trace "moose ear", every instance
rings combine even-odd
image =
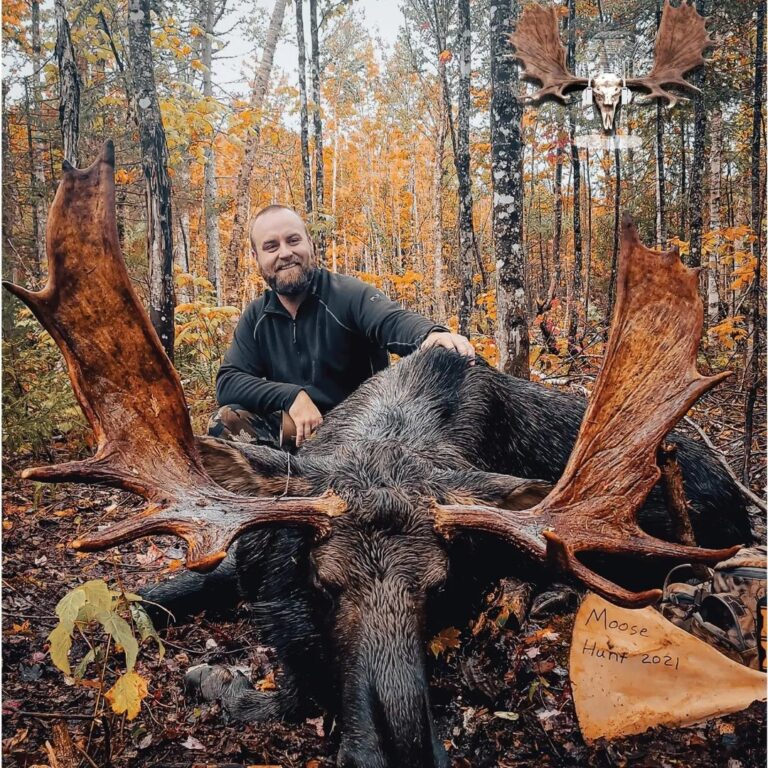
[[[513,476],[474,470],[441,472],[439,482],[442,486],[444,494],[451,500],[446,503],[467,503],[468,499],[488,503],[500,508],[511,510],[523,510],[532,508],[542,501],[552,489],[553,485],[544,481],[519,478]]]
[[[224,488],[240,495],[257,496],[303,496],[312,494],[310,485],[301,475],[301,465],[297,459],[282,451],[264,446],[255,446],[243,443],[237,443],[206,436],[197,436],[195,440],[204,466],[211,478]]]

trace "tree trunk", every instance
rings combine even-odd
[[[663,146],[663,108],[661,103],[657,100],[656,109],[656,130],[655,153],[656,177],[656,221],[655,236],[657,248],[662,249],[666,248],[667,239],[666,220],[665,177]]]
[[[569,108],[568,115],[573,191],[573,230],[574,252],[573,275],[570,306],[568,317],[567,331],[569,345],[573,351],[579,347],[577,343],[579,326],[579,307],[582,291],[582,254],[580,169],[579,150],[575,143],[576,118],[574,108]],[[575,72],[575,0],[568,0],[568,44],[567,55],[568,67],[571,72]]]
[[[680,222],[679,239],[683,240],[687,240],[687,219],[686,214],[689,203],[687,197],[688,193],[687,186],[687,162],[686,157],[687,153],[686,122],[681,110],[680,119],[680,155],[681,177],[680,204]]]
[[[720,318],[720,299],[718,285],[718,272],[719,250],[721,246],[721,240],[719,232],[721,225],[720,209],[721,199],[722,138],[722,112],[718,109],[712,113],[710,132],[711,137],[710,156],[710,219],[709,226],[712,233],[708,259],[707,282],[707,320],[709,325],[716,325]]]
[[[663,106],[661,100],[656,100],[655,146],[656,182],[656,247],[664,250],[667,241],[665,199],[665,176],[663,142],[663,133],[664,123]],[[661,21],[662,11],[661,1],[657,0],[656,5],[656,28],[658,32]]]
[[[690,172],[690,188],[688,214],[690,230],[689,252],[687,262],[689,266],[700,267],[702,263],[703,205],[703,171],[705,156],[705,140],[707,125],[707,117],[705,100],[703,92],[705,77],[705,71],[701,68],[690,77],[690,82],[703,91],[693,95],[694,117],[693,154]],[[700,14],[706,16],[705,0],[696,0],[696,8]]]
[[[208,279],[215,288],[217,304],[223,304],[223,294],[219,226],[218,220],[217,185],[215,149],[216,128],[212,124],[210,141],[206,146],[204,152],[204,199],[203,203],[204,211]],[[204,38],[202,51],[203,77],[203,96],[207,99],[213,99],[212,81],[212,54],[215,20],[215,0],[205,0]]]
[[[150,292],[149,301],[150,319],[167,354],[173,361],[174,343],[174,315],[173,250],[171,184],[168,174],[168,152],[155,85],[150,35],[150,0],[129,0],[128,13],[128,30],[136,114],[138,119],[148,218],[147,229]]]
[[[762,113],[762,105],[766,64],[765,41],[766,8],[764,3],[757,3],[757,28],[754,67],[755,72],[753,98],[753,126],[751,144],[751,224],[754,236],[752,252],[755,263],[755,268],[751,291],[749,311],[750,341],[747,347],[748,355],[749,385],[745,401],[745,428],[743,450],[742,481],[749,486],[750,476],[749,470],[754,426],[754,409],[764,370],[760,362],[761,343],[760,338],[761,320],[760,316],[761,296],[761,274],[763,254],[762,240],[761,193],[763,187],[760,176]]]
[[[585,333],[589,326],[589,311],[591,284],[592,248],[592,195],[589,150],[585,148],[585,176],[586,198],[587,224],[586,270],[586,275],[584,295],[584,307]]]
[[[620,242],[621,192],[621,169],[620,152],[618,147],[614,147],[614,199],[612,252],[609,283],[608,302],[605,320],[605,329],[606,339],[609,330],[615,302],[618,271],[618,261]]]
[[[553,268],[555,279],[555,295],[560,295],[562,280],[561,250],[563,205],[562,190],[563,152],[562,142],[563,133],[558,123],[554,188],[554,227],[552,243],[552,252]]]
[[[304,33],[303,10],[303,0],[296,0],[295,4],[297,27],[298,69],[300,107],[300,133],[305,209],[307,216],[311,216],[313,211],[312,186],[311,168],[309,150],[308,106],[307,101],[306,72],[306,53]]]
[[[498,0],[490,9],[491,92],[491,175],[493,186],[493,234],[494,254],[497,271],[497,317],[496,336],[499,370],[520,378],[529,378],[529,340],[526,301],[526,269],[523,236],[523,151],[521,135],[523,108],[519,95],[519,77],[518,66],[513,58],[509,35],[519,15],[519,0]]]
[[[445,104],[442,100],[438,112],[438,124],[434,149],[433,168],[433,214],[434,230],[433,273],[434,313],[435,319],[439,322],[445,322],[446,312],[443,284],[444,265],[443,260],[443,209],[444,152],[448,126],[447,117],[444,111]],[[438,67],[445,67],[445,63],[439,63]]]
[[[6,109],[7,94],[10,87],[7,78],[2,82],[2,114],[6,117],[2,121],[2,243],[4,257],[2,261],[2,271],[3,279],[16,283],[22,282],[18,276],[19,259],[15,246],[15,225],[21,221],[18,202],[17,181],[15,173],[13,155],[11,151],[8,113]],[[15,326],[15,318],[16,302],[7,298],[2,303],[2,327],[4,339],[8,339]]]
[[[47,224],[47,201],[44,158],[44,144],[42,140],[42,114],[41,74],[43,65],[40,30],[40,0],[32,0],[31,4],[32,72],[31,78],[32,92],[30,115],[30,130],[32,138],[30,146],[30,153],[32,168],[32,186],[34,238],[36,254],[36,274],[41,275],[47,271],[47,257],[45,239]]]
[[[276,46],[283,23],[286,0],[275,0],[263,51],[251,93],[249,109],[257,111],[256,121],[247,134],[242,162],[238,170],[235,188],[235,211],[230,242],[225,266],[224,285],[225,303],[236,306],[239,302],[240,282],[242,271],[243,255],[249,251],[246,234],[250,210],[250,186],[260,134],[261,122],[263,118],[262,112],[266,99]]]
[[[64,159],[77,168],[78,162],[79,119],[80,105],[80,81],[76,65],[75,54],[71,39],[69,25],[63,0],[55,0],[54,5],[57,29],[55,52],[59,74],[59,116],[63,142]]]
[[[473,255],[475,248],[473,221],[473,204],[470,171],[469,125],[470,119],[471,42],[471,30],[469,6],[469,0],[458,0],[459,23],[459,86],[455,161],[459,192],[460,291],[458,318],[458,332],[469,338],[473,303]]]
[[[320,101],[321,93],[317,7],[317,0],[309,0],[310,14],[310,29],[312,49],[311,56],[311,76],[313,111],[314,156],[315,164],[315,197],[316,255],[319,263],[324,265],[326,246],[326,226],[324,204],[324,168],[321,105]]]

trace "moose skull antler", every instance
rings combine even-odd
[[[650,99],[662,99],[671,107],[677,103],[677,96],[668,90],[669,86],[697,93],[697,88],[684,79],[684,75],[704,63],[703,52],[714,43],[705,30],[705,20],[687,0],[683,0],[678,8],[673,6],[666,0],[655,44],[653,69],[647,77],[623,80],[616,74],[604,73],[591,80],[574,76],[567,68],[565,51],[560,38],[558,15],[556,7],[529,6],[524,10],[516,29],[509,38],[523,67],[523,78],[541,84],[540,89],[529,99],[534,104],[551,98],[565,104],[567,94],[591,87],[606,132],[613,130],[616,111],[622,100],[622,82],[627,89],[636,90],[648,95]]]
[[[4,284],[30,307],[62,350],[77,397],[99,441],[96,455],[89,460],[27,470],[24,477],[50,482],[73,481],[101,483],[140,494],[151,503],[143,512],[73,544],[83,550],[102,549],[150,534],[174,533],[188,542],[187,566],[201,570],[216,566],[233,540],[247,529],[266,524],[309,525],[321,535],[328,534],[334,517],[345,512],[345,504],[336,496],[267,499],[239,496],[220,487],[208,476],[197,453],[180,382],[134,292],[120,253],[114,209],[114,149],[108,141],[99,160],[83,172],[67,165],[48,219],[49,280],[44,290],[36,293]],[[608,581],[577,561],[578,552],[596,551],[657,556],[711,562],[727,557],[737,549],[711,550],[673,544],[648,536],[635,524],[635,513],[659,475],[653,459],[660,440],[696,398],[726,375],[703,379],[695,370],[695,354],[704,314],[696,289],[696,272],[681,265],[676,250],[660,255],[641,247],[630,219],[624,222],[619,291],[608,351],[566,472],[548,497],[527,512],[478,506],[436,506],[435,527],[444,534],[460,528],[493,532],[534,557],[568,570],[602,595],[622,604],[642,604],[656,598],[657,591],[634,594]]]

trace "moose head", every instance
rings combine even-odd
[[[636,90],[652,99],[664,100],[671,108],[677,101],[677,96],[668,90],[669,86],[689,92],[700,92],[697,88],[684,79],[684,75],[704,63],[703,52],[713,44],[705,28],[705,20],[687,0],[682,0],[680,6],[674,7],[666,0],[655,43],[653,67],[648,76],[628,79],[624,83],[629,90]],[[550,99],[565,104],[567,94],[589,88],[590,80],[574,76],[566,67],[566,53],[560,38],[557,9],[534,4],[526,7],[514,32],[509,37],[516,50],[515,57],[522,62],[524,79],[539,83],[542,87],[529,99],[532,104]],[[595,105],[600,114],[605,132],[610,133],[614,128],[616,110],[621,102],[621,78],[612,73],[603,73],[593,78]]]
[[[659,254],[642,247],[630,218],[624,220],[616,306],[607,353],[566,470],[553,489],[539,482],[477,470],[452,447],[454,436],[444,432],[450,403],[430,395],[451,379],[459,390],[471,376],[487,382],[502,375],[441,350],[410,357],[352,394],[350,407],[330,414],[316,436],[295,458],[257,447],[234,448],[193,436],[179,377],[166,355],[133,289],[120,252],[114,209],[114,149],[108,141],[98,161],[83,171],[66,166],[48,220],[49,283],[39,293],[5,285],[31,309],[62,350],[76,396],[93,429],[99,447],[91,459],[25,470],[24,477],[41,481],[100,483],[142,495],[149,503],[142,512],[72,543],[78,550],[100,550],[147,535],[172,533],[187,541],[187,567],[204,571],[214,568],[239,536],[238,551],[261,530],[301,533],[283,541],[307,577],[303,588],[330,598],[321,622],[322,643],[338,683],[343,732],[339,764],[345,766],[443,765],[446,759],[430,716],[424,633],[425,606],[431,591],[445,580],[449,567],[446,542],[458,532],[483,532],[529,559],[570,574],[591,589],[621,605],[642,606],[660,597],[657,588],[635,593],[583,564],[580,556],[591,552],[711,563],[729,556],[739,547],[718,550],[679,545],[649,535],[637,525],[636,514],[660,474],[654,459],[660,441],[692,403],[727,374],[703,378],[694,367],[703,314],[695,271],[683,266],[676,251]],[[210,475],[223,462],[242,466],[219,484]],[[247,549],[247,558],[267,561],[275,555],[268,545]],[[376,409],[362,410],[369,393],[376,393]]]

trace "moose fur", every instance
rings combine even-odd
[[[213,668],[195,668],[189,682],[208,697],[220,697],[229,716],[238,720],[301,715],[311,703],[340,713],[344,722],[339,766],[444,765],[446,759],[432,723],[424,646],[431,633],[453,622],[500,572],[523,571],[528,564],[480,555],[484,547],[498,547],[476,535],[447,544],[434,531],[428,504],[475,500],[524,509],[543,497],[564,469],[586,407],[582,399],[501,374],[482,362],[472,366],[456,354],[437,349],[415,354],[369,380],[326,417],[324,424],[294,458],[274,450],[201,438],[200,445],[207,471],[223,486],[241,493],[320,493],[331,489],[350,506],[327,540],[316,546],[310,534],[288,529],[264,529],[244,534],[227,560],[207,577],[190,572],[145,593],[180,616],[241,599],[249,602],[265,643],[275,646],[284,672],[279,692],[255,692],[243,675]],[[749,539],[749,525],[740,493],[709,450],[675,432],[668,438],[677,445],[697,543],[720,547]],[[656,536],[669,537],[669,523],[661,492],[655,487],[639,516],[642,527]],[[613,579],[635,586],[658,580],[660,572],[618,570],[609,562]],[[536,480],[520,486],[505,474]]]

